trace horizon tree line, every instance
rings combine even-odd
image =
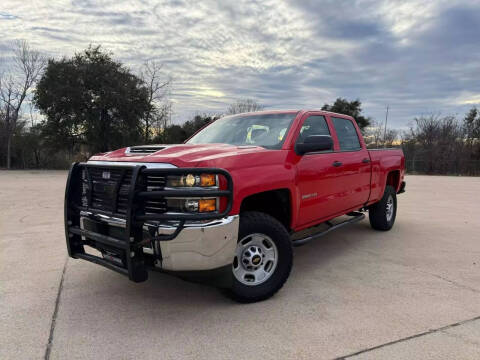
[[[47,59],[29,46],[28,42],[22,41],[14,44],[12,65],[5,71],[0,73],[0,167],[31,168],[65,168],[73,161],[85,161],[91,154],[140,143],[181,143],[205,125],[220,118],[223,114],[198,114],[182,124],[171,124],[171,103],[169,99],[172,83],[172,79],[158,62],[146,61],[136,74],[99,46],[91,46],[69,58]],[[324,104],[321,109],[350,115],[355,118],[364,135],[368,147],[382,147],[395,146],[403,148],[406,158],[407,169],[412,172],[439,174],[461,174],[480,175],[480,113],[474,106],[461,121],[452,116],[433,115],[416,118],[408,130],[402,132],[396,129],[385,129],[382,124],[363,114],[361,101],[337,98],[333,104]],[[224,115],[230,115],[245,112],[263,110],[265,106],[254,99],[241,99],[227,106]],[[29,106],[29,115],[24,111]],[[43,116],[39,121],[38,112]]]

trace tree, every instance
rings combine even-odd
[[[470,147],[480,140],[480,113],[476,107],[473,107],[465,116],[463,122],[463,126],[467,142]]]
[[[368,127],[364,128],[364,139],[367,145],[367,147],[372,148],[377,148],[382,144],[383,140],[384,133],[384,129],[382,124],[375,121],[372,121]]]
[[[179,144],[183,142],[187,137],[186,133],[182,126],[178,125],[171,125],[169,126],[163,130],[162,134],[157,137],[158,140],[155,142],[166,144]]]
[[[370,117],[366,117],[362,115],[361,103],[359,99],[353,101],[349,101],[343,98],[337,98],[333,105],[326,104],[321,108],[324,110],[338,113],[348,115],[354,117],[359,127],[363,132],[366,127],[370,125],[371,121],[372,121]]]
[[[144,142],[149,144],[152,131],[154,129],[158,130],[166,128],[170,117],[171,105],[167,100],[168,93],[172,79],[162,73],[162,65],[154,61],[146,61],[143,66],[140,73],[140,77],[144,83],[147,90],[148,102],[148,108],[143,120],[144,124]]]
[[[442,116],[433,114],[428,116],[422,116],[414,119],[414,125],[410,127],[408,134],[404,134],[402,146],[407,162],[411,160],[413,170],[432,174],[467,173],[471,171],[465,155],[466,148],[461,125],[454,116]]]
[[[45,65],[44,57],[37,51],[33,50],[26,41],[17,41],[14,46],[14,55],[12,68],[0,77],[0,112],[2,119],[6,140],[6,158],[7,168],[11,169],[12,143],[12,139],[17,129],[18,123],[23,105],[31,89],[37,81]]]
[[[465,115],[463,123],[466,133],[467,139],[472,139],[479,138],[480,136],[480,114],[477,108],[476,107],[472,107],[466,115]]]
[[[153,140],[158,143],[171,144],[178,144],[182,143],[203,127],[218,119],[221,116],[217,115],[208,115],[204,114],[202,115],[197,115],[191,120],[185,122],[181,125],[170,125],[163,129],[159,135]]]
[[[207,125],[216,120],[221,116],[217,115],[208,115],[205,114],[201,115],[196,115],[192,120],[184,122],[183,126],[182,126],[184,130],[186,135],[186,139],[183,140],[185,140]]]
[[[46,118],[43,124],[43,132],[47,142],[52,146],[67,149],[73,154],[79,144],[86,143],[90,152],[103,152],[138,142],[142,137],[142,120],[150,109],[148,92],[141,79],[133,74],[122,64],[112,59],[112,54],[103,51],[99,46],[91,46],[83,52],[75,54],[72,59],[49,60],[46,70],[39,82],[34,97],[35,104]]]
[[[395,129],[388,129],[384,135],[384,146],[387,147],[391,147],[396,143],[394,142],[398,139],[399,133],[399,131]]]
[[[242,99],[244,100],[239,100],[229,106],[227,110],[227,115],[237,114],[241,113],[259,111],[264,109],[264,106],[258,103],[256,100],[252,99]]]
[[[469,111],[465,116],[463,120],[463,128],[467,150],[467,155],[468,159],[473,166],[473,162],[480,162],[480,113],[476,107],[472,107]]]

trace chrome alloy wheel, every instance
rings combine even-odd
[[[278,251],[276,246],[271,238],[264,234],[256,233],[247,236],[240,240],[237,245],[235,256],[233,263],[233,273],[236,279],[241,283],[245,285],[252,286],[258,285],[268,280],[274,272],[278,261]]]
[[[390,195],[387,200],[386,205],[386,218],[389,223],[392,219],[394,211],[394,201],[392,196]]]

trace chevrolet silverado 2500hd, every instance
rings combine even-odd
[[[329,112],[300,110],[257,112],[224,117],[205,127],[183,144],[134,146],[92,156],[87,163],[74,163],[68,176],[65,199],[65,228],[68,252],[71,257],[90,261],[125,275],[135,282],[145,281],[151,269],[192,277],[211,276],[239,301],[250,302],[266,299],[280,289],[289,276],[293,257],[292,246],[303,244],[336,228],[363,219],[367,210],[371,226],[377,230],[388,230],[394,225],[397,209],[397,194],[404,191],[404,156],[400,149],[368,150],[353,117]],[[320,224],[326,228],[309,235],[297,236],[304,230]]]

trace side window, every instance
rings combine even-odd
[[[329,131],[327,123],[324,116],[309,116],[305,121],[302,127],[297,141],[302,142],[307,137],[313,135],[330,135],[330,131]]]
[[[353,150],[357,150],[361,148],[361,147],[357,132],[351,120],[341,118],[331,117],[337,135],[340,147],[340,150],[345,151]]]

